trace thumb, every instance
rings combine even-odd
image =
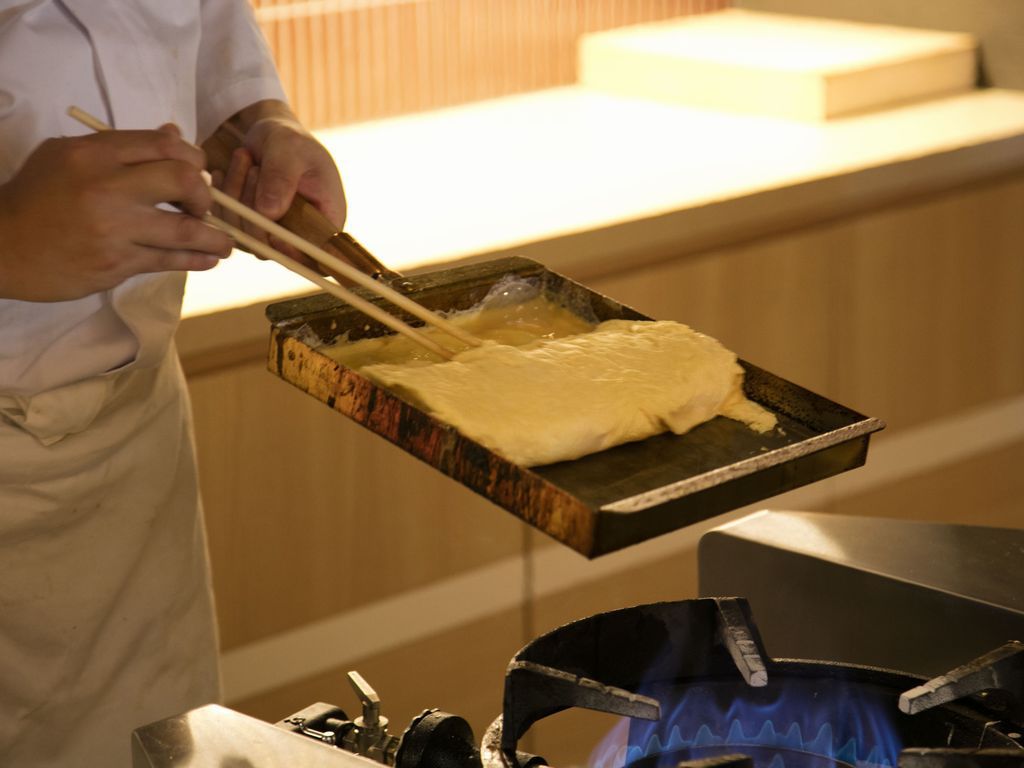
[[[182,134],[181,130],[177,124],[170,122],[160,125],[157,130],[160,132],[172,135],[178,138],[182,138]]]
[[[255,193],[255,203],[257,211],[273,220],[280,218],[287,210],[292,201],[298,184],[299,174],[285,167],[278,166],[274,164],[266,164],[260,167]]]

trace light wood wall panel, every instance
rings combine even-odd
[[[884,486],[837,500],[831,510],[841,514],[871,517],[886,517],[977,525],[1016,529],[1024,529],[1024,471],[1024,442],[1018,442],[976,455],[953,466],[945,466],[938,470],[918,474]]]
[[[576,81],[576,42],[581,34],[636,23],[719,9],[728,5],[728,0],[253,0],[257,17],[275,57],[285,89],[299,117],[310,127],[321,127],[440,107],[571,83]]]
[[[1018,177],[974,188],[968,194],[938,196],[915,205],[880,211],[848,230],[846,276],[835,296],[834,312],[839,318],[847,314],[852,321],[840,325],[836,342],[838,371],[835,397],[889,421],[891,431],[920,424],[936,416],[1018,394],[1024,387],[1024,262],[1017,245],[1024,241],[1024,182]]]

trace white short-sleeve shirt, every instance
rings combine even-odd
[[[68,106],[78,105],[117,128],[153,128],[170,121],[180,126],[187,139],[202,140],[236,111],[260,99],[285,99],[269,54],[246,0],[0,0],[0,183],[7,182],[37,145],[49,137],[77,135],[88,131],[65,114]],[[116,288],[71,301],[49,303],[0,300],[0,396],[28,397],[128,366],[150,366],[161,362],[177,325],[185,279],[183,272],[134,276]],[[60,212],[55,210],[52,224],[60,226]]]

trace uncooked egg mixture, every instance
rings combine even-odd
[[[677,322],[620,320],[590,322],[540,296],[537,289],[518,278],[499,283],[482,303],[471,310],[451,315],[448,319],[485,342],[481,347],[470,348],[432,327],[425,332],[457,355],[446,362],[400,335],[339,342],[320,351],[409,401],[511,461],[526,467],[568,460],[670,430],[679,435],[719,414],[742,422],[759,433],[773,429],[776,416],[744,397],[743,371],[733,354],[714,339]]]

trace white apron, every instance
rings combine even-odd
[[[26,428],[37,432],[37,436],[8,424],[0,428],[0,671],[0,766],[114,768],[130,765],[130,733],[136,727],[218,699],[216,640],[195,469],[189,405],[173,347],[158,368],[139,368],[81,382],[30,399]],[[76,404],[92,400],[99,391],[104,402],[87,430],[45,446],[38,438],[75,426]],[[9,418],[24,417],[23,403],[0,397],[0,410]]]
[[[0,768],[128,768],[133,728],[217,699],[216,639],[187,395],[172,341],[179,314],[184,274],[138,275],[113,290],[66,302],[36,303],[0,299]],[[0,184],[7,180],[44,138],[86,132],[63,113],[75,103],[120,128],[152,128],[173,119],[189,138],[204,137],[225,119],[257,99],[284,97],[246,0],[0,0]]]

